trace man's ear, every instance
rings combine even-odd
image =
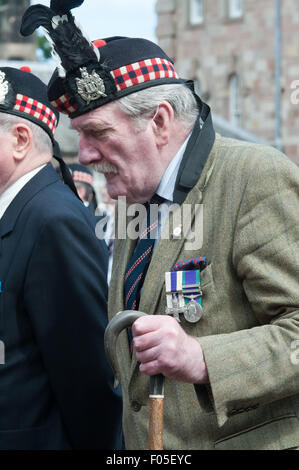
[[[171,130],[172,125],[174,120],[174,112],[172,106],[168,102],[164,101],[159,105],[155,114],[152,119],[154,129],[154,133],[156,137],[156,143],[158,147],[162,147],[168,144],[170,136]]]
[[[32,146],[33,141],[33,137],[31,129],[25,124],[20,123],[15,125],[12,131],[13,137],[13,155],[14,159],[20,161],[24,159],[28,153]]]

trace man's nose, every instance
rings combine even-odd
[[[100,154],[99,153],[89,141],[85,137],[81,135],[80,137],[79,146],[79,155],[78,153],[79,162],[84,165],[88,165],[97,162],[101,160]]]

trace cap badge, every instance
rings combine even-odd
[[[4,102],[9,89],[8,87],[8,83],[6,80],[6,76],[4,72],[0,72],[0,104],[3,104]]]
[[[100,76],[94,71],[90,75],[85,67],[79,69],[80,70],[82,78],[76,78],[77,86],[77,90],[79,94],[88,105],[90,102],[106,96],[105,91],[105,87],[104,82]]]

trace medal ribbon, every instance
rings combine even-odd
[[[200,287],[200,271],[198,270],[192,270],[190,271],[183,271],[182,274],[183,274],[182,287],[185,305],[187,305],[191,300],[192,299],[188,296],[194,296],[193,300],[199,304],[202,305],[202,295]]]
[[[194,296],[193,300],[202,306],[202,293],[200,287],[200,270],[191,270],[189,271],[183,271],[169,272],[165,273],[166,288],[167,302],[167,307],[173,307],[174,300],[177,301],[178,307],[182,307],[188,304],[191,300],[190,296]]]

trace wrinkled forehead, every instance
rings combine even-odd
[[[117,101],[116,102],[112,102],[76,117],[71,120],[71,125],[74,129],[79,130],[83,129],[83,128],[96,126],[97,129],[109,127],[117,127],[118,123],[129,119],[127,115],[122,111]]]

